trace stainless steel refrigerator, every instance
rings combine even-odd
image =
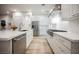
[[[33,36],[39,36],[39,21],[32,21],[32,25],[33,31]]]

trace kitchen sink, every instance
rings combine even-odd
[[[49,35],[53,36],[53,32],[68,32],[64,30],[60,30],[52,29],[48,29],[47,32]]]

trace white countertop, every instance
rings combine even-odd
[[[79,34],[72,33],[66,32],[54,32],[54,33],[59,35],[73,42],[79,42]]]
[[[27,32],[16,31],[8,30],[2,30],[4,31],[0,31],[0,40],[9,40],[16,37],[25,33]]]

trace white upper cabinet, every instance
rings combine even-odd
[[[65,4],[61,5],[62,18],[65,19],[69,19],[72,15],[72,5],[70,4]]]
[[[79,11],[79,5],[77,4],[62,4],[61,6],[62,18],[64,20],[71,20],[76,18],[77,17],[78,19]]]
[[[77,16],[79,13],[79,4],[75,4],[71,5],[73,6],[72,12],[73,10],[73,16]]]

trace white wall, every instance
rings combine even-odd
[[[71,20],[67,21],[61,20],[59,24],[57,25],[57,29],[68,30],[66,31],[74,33],[79,34],[79,19],[73,19],[75,20]]]
[[[0,21],[3,20],[7,21],[6,22],[6,25],[5,27],[7,30],[9,25],[8,24],[10,23],[11,19],[10,20],[9,16],[5,16],[1,18],[0,17]],[[0,26],[1,27],[1,24]],[[0,28],[0,29],[1,29],[2,28]]]
[[[79,34],[79,19],[75,19],[75,20],[63,21],[61,20],[59,24],[58,24],[56,28],[58,29],[67,30],[69,32],[70,32],[74,33]]]
[[[32,17],[32,21],[39,21],[39,34],[42,35],[47,35],[47,31],[49,27],[49,21],[50,21],[48,17],[43,15],[37,15]]]
[[[64,30],[68,30],[69,21],[63,21],[60,14],[56,14],[56,15],[50,17],[51,23],[50,21],[51,25],[50,27],[51,29]]]
[[[23,30],[27,30],[31,29],[31,17],[28,15],[26,15],[22,13],[20,14],[16,15],[18,14],[13,14],[12,24],[14,24],[18,27],[18,31],[19,29]]]
[[[40,19],[40,35],[47,35],[47,31],[49,26],[49,21],[50,21],[48,17],[46,16],[41,16]]]
[[[69,21],[63,21],[61,20],[59,24],[58,22],[57,29],[61,30],[65,30],[68,31]]]

